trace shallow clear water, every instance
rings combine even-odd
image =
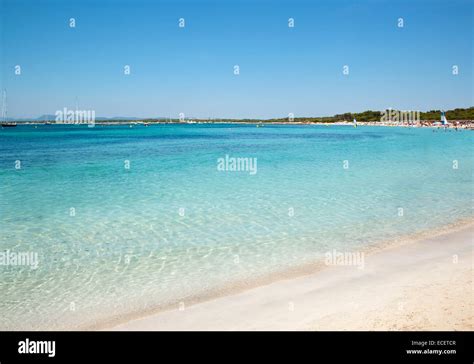
[[[62,329],[94,324],[121,314],[137,312],[164,304],[185,301],[188,297],[236,282],[247,280],[318,260],[329,250],[350,250],[392,238],[425,230],[472,216],[473,160],[473,135],[472,131],[448,132],[409,128],[325,126],[266,126],[221,124],[215,125],[98,126],[23,126],[0,130],[0,251],[37,252],[39,259],[39,268],[0,265],[0,329]],[[226,156],[257,158],[257,173],[219,171],[217,159]],[[21,169],[15,169],[16,160],[21,161]],[[455,159],[459,168],[452,168]],[[131,168],[125,168],[128,159]]]

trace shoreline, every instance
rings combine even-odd
[[[201,124],[210,125],[214,124],[219,125],[226,124],[262,126],[271,125],[304,126],[343,126],[354,127],[354,123],[345,121],[329,122],[316,122],[294,121],[290,122],[274,121],[237,121],[233,120],[211,121],[164,121],[155,121],[149,122],[141,120],[134,121],[130,120],[114,121],[106,122],[100,121],[89,123],[91,122],[27,122],[9,123],[15,126],[53,126],[57,125],[64,126],[76,126],[83,125],[91,127],[98,126],[144,126],[146,127],[156,125],[199,125]],[[393,122],[357,121],[357,127],[371,126],[384,127],[422,128],[435,129],[444,129],[443,125],[433,125],[431,120],[423,120],[414,124],[403,122]],[[452,120],[448,127],[452,129],[467,130],[474,130],[474,122],[466,123],[457,126],[453,124],[459,120]],[[465,122],[463,119],[461,122]]]
[[[254,291],[265,291],[273,285],[290,284],[294,281],[305,280],[310,280],[319,275],[326,275],[328,271],[348,267],[328,266],[320,261],[255,278],[250,282],[238,282],[190,297],[181,299],[169,304],[143,311],[118,316],[93,325],[87,325],[79,330],[136,330],[158,330],[162,328],[153,328],[146,322],[157,320],[161,317],[172,316],[177,312],[182,313],[179,309],[180,301],[185,303],[185,311],[193,310],[194,307],[201,307],[220,300],[228,301],[235,297],[248,294]],[[468,217],[435,230],[424,231],[371,245],[361,250],[366,256],[367,261],[371,261],[373,257],[382,257],[393,252],[406,250],[424,244],[428,241],[440,239],[449,242],[450,237],[454,237],[460,232],[468,231],[472,238],[474,227],[474,219]],[[166,327],[166,331],[174,328]],[[200,327],[204,331],[206,327]]]

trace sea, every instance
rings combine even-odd
[[[355,252],[415,234],[429,232],[472,217],[474,154],[473,131],[394,127],[302,125],[221,124],[98,125],[20,125],[0,130],[0,330],[62,330],[92,328],[162,309],[182,309],[204,297],[232,292],[232,287],[244,287],[301,267],[324,262],[328,252]]]

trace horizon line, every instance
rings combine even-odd
[[[369,112],[380,113],[387,111],[404,112],[417,112],[421,113],[442,112],[448,113],[457,110],[463,110],[467,111],[474,108],[474,104],[473,106],[463,107],[458,107],[451,109],[432,109],[424,111],[420,110],[406,110],[388,107],[382,110],[367,109],[363,111],[348,111],[331,115],[309,116],[308,115],[298,116],[290,112],[287,116],[269,117],[271,118],[251,117],[202,117],[179,115],[173,117],[169,116],[147,116],[143,117],[131,116],[99,116],[95,119],[116,120],[126,120],[130,119],[139,120],[156,120],[160,119],[169,120],[193,120],[191,119],[198,120],[277,120],[290,118],[295,119],[309,118],[313,119],[322,118],[332,118],[349,114],[353,115],[356,114],[361,114]],[[36,117],[28,117],[6,116],[5,121],[15,119],[15,120],[32,121],[48,117],[54,117],[52,120],[56,117],[54,114],[43,114]],[[89,111],[90,112],[95,111],[92,109],[81,109],[77,110],[69,109],[70,111],[77,112]],[[46,121],[50,119],[42,119]],[[67,107],[63,109],[68,109]]]

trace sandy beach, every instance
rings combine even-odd
[[[126,322],[108,329],[115,330],[474,330],[473,299],[473,278],[472,271],[474,226],[472,222],[444,233],[428,238],[390,246],[377,252],[366,254],[363,270],[353,266],[330,266],[314,273],[261,286],[235,294],[155,314]]]

